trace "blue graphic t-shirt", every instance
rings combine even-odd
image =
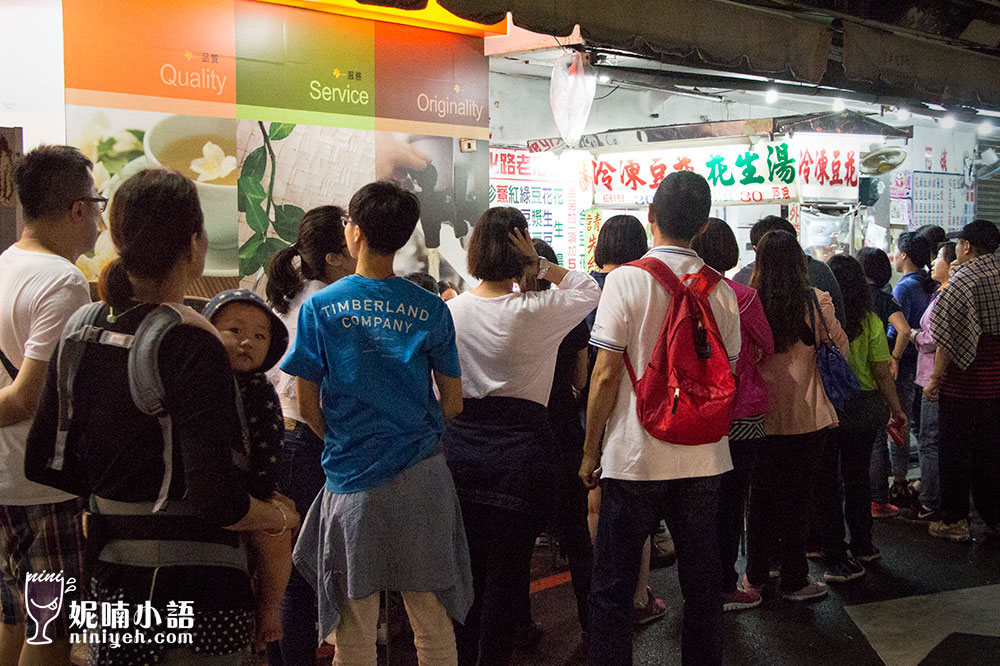
[[[435,453],[444,424],[441,409],[432,391],[431,370],[453,378],[461,376],[453,322],[448,308],[439,297],[398,276],[383,280],[350,275],[321,290],[303,304],[299,312],[296,342],[280,368],[287,373],[321,385],[321,401],[326,424],[325,445],[322,461],[327,480],[325,488],[334,493],[357,492],[380,485]]]

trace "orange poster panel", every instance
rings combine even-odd
[[[235,57],[235,0],[76,0],[63,0],[66,88],[80,90],[230,104],[236,102]]]

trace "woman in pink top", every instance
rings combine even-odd
[[[938,403],[929,401],[921,397],[920,416],[920,428],[917,436],[920,470],[920,482],[919,507],[914,516],[919,520],[930,522],[940,520],[940,501],[939,453],[940,433],[938,423]],[[911,330],[911,338],[918,353],[916,383],[921,389],[929,382],[933,369],[937,347],[933,340],[930,324],[937,298],[949,280],[951,265],[956,259],[955,242],[950,241],[939,244],[937,257],[931,267],[931,277],[942,285],[935,293],[920,320],[920,328]]]
[[[768,407],[768,391],[757,366],[775,353],[771,330],[756,290],[724,278],[736,294],[739,309],[741,338],[741,352],[736,365],[737,391],[729,437],[729,446],[734,469],[722,476],[719,501],[717,526],[722,565],[724,611],[741,610],[755,607],[762,602],[758,591],[741,589],[735,568],[744,521],[744,502],[760,444],[764,436],[764,415]],[[691,246],[710,267],[723,274],[739,264],[739,247],[733,231],[725,221],[717,218],[710,218],[702,233],[694,238]]]
[[[845,356],[849,353],[849,342],[836,318],[831,296],[809,286],[805,256],[793,235],[783,230],[766,234],[759,244],[751,286],[757,289],[773,335],[775,355],[758,366],[771,399],[765,417],[765,439],[760,449],[752,483],[747,533],[748,555],[744,588],[759,591],[768,580],[772,554],[780,560],[782,597],[793,602],[826,596],[826,584],[809,579],[805,548],[808,530],[810,478],[830,427],[838,424],[836,411],[825,393],[817,366],[815,343],[828,330],[832,340]],[[817,319],[821,316],[826,329],[817,322],[815,332],[810,325],[810,312]],[[818,299],[820,312],[814,312],[813,295]]]

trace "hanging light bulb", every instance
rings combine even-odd
[[[773,87],[769,87],[766,92],[765,101],[769,104],[774,104],[779,100],[779,95],[777,89]]]
[[[834,112],[841,112],[846,109],[846,105],[843,99],[837,98],[833,102],[832,108]]]
[[[906,121],[910,119],[912,115],[910,111],[904,107],[901,107],[896,110],[896,116],[899,121]]]
[[[953,129],[956,124],[956,120],[954,115],[948,114],[941,119],[940,124],[942,128],[947,129]]]
[[[978,131],[980,135],[987,136],[991,135],[993,133],[994,127],[991,121],[985,119],[979,126]]]

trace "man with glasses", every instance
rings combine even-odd
[[[0,411],[0,605],[3,619],[0,628],[0,664],[70,664],[67,619],[69,599],[77,595],[85,583],[81,578],[83,536],[80,523],[82,499],[29,481],[24,476],[25,444],[50,361],[67,320],[80,307],[90,302],[89,284],[74,263],[80,255],[92,250],[98,234],[98,221],[108,202],[97,194],[91,172],[92,162],[76,149],[68,146],[41,146],[25,155],[14,175],[24,215],[24,230],[19,241],[0,254]],[[45,628],[48,644],[38,644],[33,626],[27,627],[31,642],[25,642],[26,604],[51,601],[25,597],[26,576],[44,571],[75,579],[75,593],[66,584],[60,616]]]

